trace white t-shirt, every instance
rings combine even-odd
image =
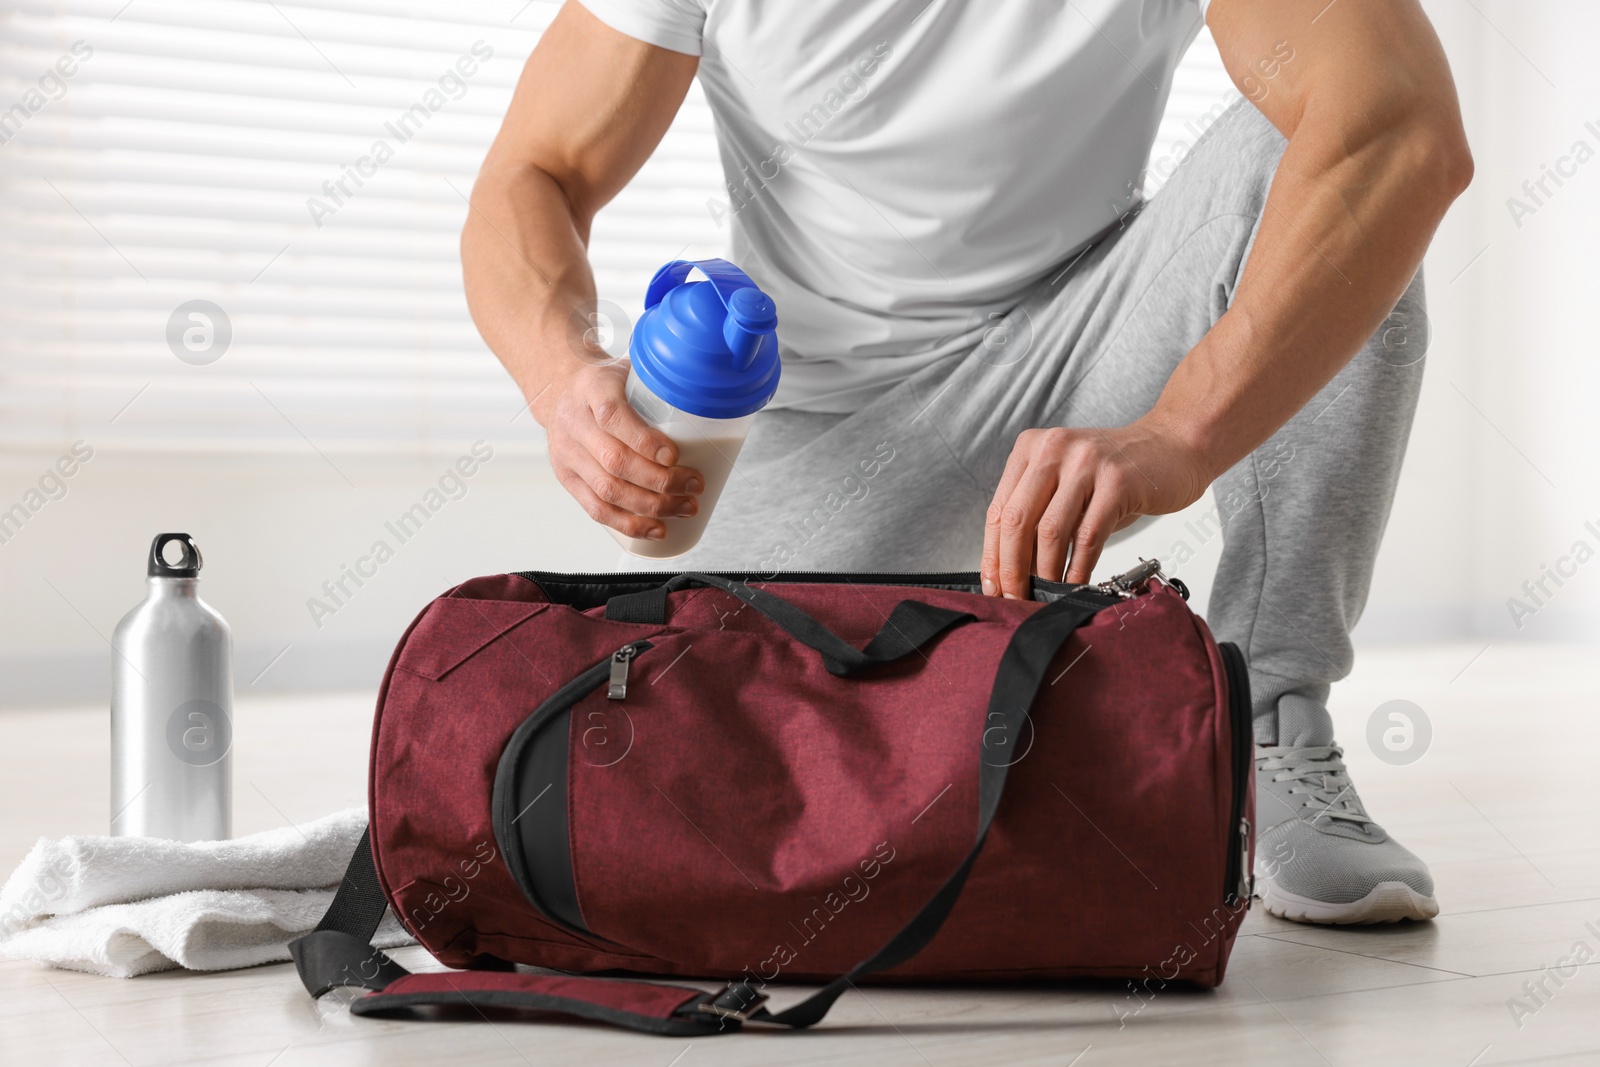
[[[1202,25],[1204,0],[581,0],[598,19],[628,36],[701,59],[698,74],[714,116],[728,189],[707,208],[731,233],[730,254],[777,302],[783,375],[775,405],[819,411],[850,412],[933,361],[974,346],[991,317],[1008,311],[1025,291],[1137,203],[1142,172],[1169,92],[1173,68]]]

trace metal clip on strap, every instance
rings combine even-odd
[[[769,999],[766,994],[758,992],[747,983],[734,981],[713,999],[697,1005],[697,1010],[720,1017],[746,1021]]]

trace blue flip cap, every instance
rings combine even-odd
[[[735,418],[753,413],[767,404],[777,390],[781,369],[776,336],[777,318],[775,304],[742,270],[722,259],[670,262],[656,273],[647,289],[644,312],[632,334],[628,351],[634,372],[652,393],[679,410],[707,418]],[[688,282],[688,275],[697,268],[708,280]]]

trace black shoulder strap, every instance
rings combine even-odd
[[[668,621],[668,594],[692,584],[708,585],[737,597],[821,655],[826,670],[837,676],[847,676],[860,670],[900,659],[951,627],[975,620],[973,614],[936,607],[921,601],[907,599],[899,602],[866,647],[859,650],[805,611],[778,596],[743,582],[705,573],[685,572],[645,591],[615,596],[607,601],[605,616],[608,620],[663,625]]]
[[[370,828],[362,833],[331,905],[313,932],[289,943],[291,954],[304,985],[313,997],[319,997],[338,986],[357,986],[378,991],[410,972],[370,944],[387,909],[387,902],[377,877],[370,846]]]
[[[982,750],[992,732],[1005,739],[1019,736],[1052,659],[1074,631],[1112,601],[1084,593],[1069,594],[1037,611],[1015,630],[998,666],[979,751],[979,818],[974,843],[965,858],[914,917],[879,950],[801,1002],[775,1013],[762,1006],[767,997],[750,983],[735,982],[716,995],[683,986],[605,979],[473,971],[414,976],[368,943],[387,906],[377,879],[367,836],[363,835],[336,898],[316,930],[290,945],[303,984],[314,997],[345,984],[384,992],[399,981],[405,995],[382,993],[360,999],[351,1009],[363,1014],[424,1004],[468,1003],[528,1008],[605,1021],[647,1032],[687,1035],[735,1030],[744,1020],[802,1028],[816,1024],[854,981],[908,961],[931,942],[951,912],[980,853],[1002,798],[1011,759],[984,760]]]
[[[377,877],[370,847],[370,830],[364,830],[333,901],[317,927],[317,931],[336,930],[369,940],[373,937],[383,916],[387,903]]]

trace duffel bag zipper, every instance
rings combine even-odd
[[[630,644],[619,648],[610,658],[608,700],[622,700],[626,698],[630,663],[639,650],[637,646]]]
[[[493,826],[509,869],[527,899],[546,919],[566,929],[573,929],[569,924],[552,915],[538,898],[526,873],[527,861],[514,823],[525,813],[516,811],[515,787],[520,759],[535,735],[551,718],[572,707],[609,680],[608,699],[621,699],[625,696],[630,664],[639,653],[654,647],[650,640],[638,640],[625,644],[560,687],[542,702],[518,726],[507,743],[496,772],[492,810]],[[582,930],[573,930],[590,937],[597,936]]]
[[[1228,710],[1230,715],[1232,759],[1231,838],[1224,887],[1224,900],[1230,906],[1237,906],[1242,900],[1247,908],[1253,895],[1254,877],[1249,861],[1251,826],[1245,814],[1246,796],[1253,757],[1253,725],[1249,694],[1248,672],[1241,653],[1232,642],[1220,642],[1219,648],[1224,664],[1229,690]]]
[[[626,687],[631,663],[638,654],[653,647],[652,641],[638,640],[623,645],[603,660],[593,665],[564,685],[539,705],[524,723],[530,733],[538,728],[551,716],[574,705],[604,682],[609,682],[608,698],[619,699],[626,694]]]
[[[1133,568],[1093,587],[1095,591],[1124,600],[1134,598],[1149,580],[1157,580],[1174,589],[1186,602],[1190,596],[1187,586],[1179,579],[1165,575],[1162,571],[1160,561],[1155,559],[1147,560],[1141,558],[1140,563]]]
[[[870,580],[873,584],[914,585],[925,583],[979,585],[979,573],[974,571],[950,572],[843,572],[796,570],[773,572],[773,577],[750,580],[782,582],[787,579],[811,582],[861,582]],[[604,582],[635,582],[656,580],[663,581],[679,576],[679,571],[609,572],[563,572],[525,571],[514,573],[533,579],[543,576],[573,579],[592,579]],[[724,570],[711,570],[704,572],[716,576],[739,578],[752,572]],[[1049,583],[1060,586],[1066,583]]]
[[[979,572],[918,572],[884,573],[869,572],[781,571],[768,576],[752,577],[749,572],[714,570],[707,572],[713,575],[742,581],[894,585],[935,588],[953,586],[969,586],[976,590],[982,585]],[[660,583],[677,576],[679,572],[563,572],[523,571],[516,574],[543,586],[541,579],[590,581],[611,585],[647,582]],[[1075,591],[1101,592],[1100,587],[1036,579],[1046,591],[1059,594]]]
[[[1141,560],[1139,564],[1127,571],[1099,584],[1095,587],[1099,592],[1122,599],[1130,599],[1137,595],[1138,587],[1152,578],[1162,575],[1159,560]]]
[[[854,584],[865,582],[875,584],[920,587],[971,586],[976,590],[981,584],[979,572],[921,572],[887,573],[810,571],[782,571],[761,579],[750,578],[747,572],[729,571],[710,571],[713,575],[748,581],[776,581]],[[1173,588],[1186,602],[1191,594],[1184,583],[1162,573],[1159,560],[1141,560],[1138,566],[1096,585],[1079,585],[1036,578],[1047,591],[1061,595],[1085,591],[1125,600],[1134,598],[1146,582],[1154,578]],[[646,582],[663,582],[676,576],[678,572],[564,572],[524,571],[516,574],[544,587],[541,579],[598,581],[607,584]]]

